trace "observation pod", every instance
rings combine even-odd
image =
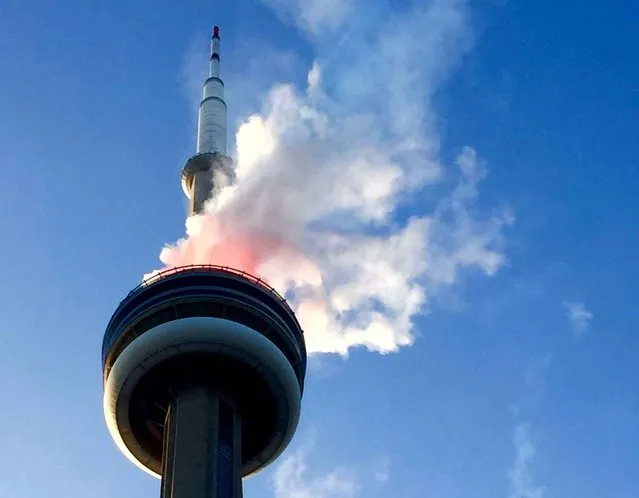
[[[214,197],[223,188],[231,184],[235,177],[235,173],[233,169],[233,161],[226,156],[217,152],[198,153],[188,160],[183,168],[181,175],[181,184],[184,193],[189,200],[189,214],[191,215],[199,213],[203,210],[205,203],[209,198]]]
[[[129,293],[114,313],[106,329],[102,347],[105,416],[110,433],[119,447],[137,466],[162,479],[162,496],[175,498],[203,496],[214,498],[242,497],[241,478],[259,471],[275,459],[291,441],[298,423],[306,368],[306,351],[302,330],[289,306],[278,293],[256,277],[229,268],[213,266],[190,266],[172,269],[156,275]]]

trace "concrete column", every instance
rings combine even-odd
[[[193,186],[191,198],[190,215],[202,213],[205,202],[208,200],[212,193],[213,187],[213,173],[212,169],[204,171],[200,171],[195,174],[193,182]]]
[[[162,483],[161,498],[241,498],[242,494],[239,461],[240,443],[239,420],[232,406],[221,400],[217,393],[207,387],[193,387],[180,391],[170,407],[166,419],[164,439]]]

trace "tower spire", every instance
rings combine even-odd
[[[214,152],[226,153],[226,131],[227,109],[224,97],[224,84],[220,76],[220,46],[219,27],[215,26],[212,33],[209,76],[204,84],[202,101],[200,105],[198,120],[198,132],[197,153]]]
[[[209,73],[209,77],[219,77],[220,63],[220,45],[219,26],[214,26],[211,41],[210,69]]]
[[[199,107],[197,133],[197,154],[188,160],[182,172],[182,184],[184,192],[190,200],[189,215],[200,213],[203,209],[205,202],[221,188],[228,184],[233,178],[232,160],[226,156],[227,128],[227,108],[224,96],[224,83],[220,76],[220,28],[216,26],[212,30],[209,69],[208,79],[204,82],[202,100]]]

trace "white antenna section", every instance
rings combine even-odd
[[[190,201],[189,215],[201,213],[207,200],[213,197],[223,188],[231,183],[235,177],[232,159],[226,156],[227,129],[227,108],[224,98],[224,84],[220,76],[220,43],[219,28],[215,26],[212,33],[209,75],[204,84],[203,95],[198,114],[197,141],[197,153],[187,161],[182,171],[181,179],[184,192]]]
[[[227,127],[227,108],[224,98],[224,84],[220,76],[220,45],[219,28],[215,26],[212,33],[209,77],[204,84],[203,99],[200,105],[198,119],[197,148],[197,153],[218,153],[226,155]]]

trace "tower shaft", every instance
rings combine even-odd
[[[241,454],[241,426],[239,418],[233,406],[220,397],[219,393],[208,387],[199,386],[185,388],[178,392],[167,413],[164,431],[162,484],[161,498],[242,498],[242,489],[240,472]]]
[[[166,270],[146,280],[127,295],[113,314],[105,331],[102,347],[105,417],[109,431],[120,450],[139,467],[162,480],[161,498],[242,498],[242,478],[259,471],[276,459],[291,441],[299,420],[307,357],[302,328],[285,299],[260,279],[238,269],[208,265],[190,265]],[[233,162],[226,154],[226,107],[219,65],[219,30],[216,26],[212,34],[209,76],[205,82],[198,118],[197,152],[186,163],[182,171],[182,186],[190,202],[190,215],[201,214],[207,201],[234,179]]]

